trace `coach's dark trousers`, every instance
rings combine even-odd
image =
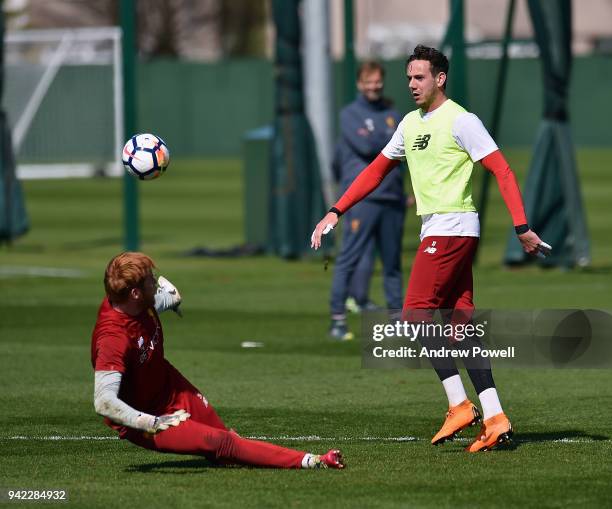
[[[401,309],[403,301],[401,261],[401,247],[406,204],[395,201],[384,201],[366,200],[355,205],[343,217],[343,239],[341,249],[335,265],[330,302],[331,314],[345,314],[345,302],[348,295],[349,283],[354,272],[362,256],[367,250],[373,238],[383,265],[384,290],[388,309]]]

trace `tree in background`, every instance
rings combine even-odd
[[[225,0],[220,2],[221,6],[220,12],[221,30],[223,37],[223,53],[225,57],[265,57],[266,43],[266,29],[270,14],[269,2],[265,0]]]
[[[146,58],[164,57],[206,61],[227,57],[260,57],[265,55],[266,45],[266,31],[270,9],[268,0],[136,0],[138,24],[138,44],[141,55]],[[6,0],[4,7],[11,12],[12,28],[73,28],[118,25],[119,0],[23,0]]]

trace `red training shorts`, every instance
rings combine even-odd
[[[473,298],[473,288],[472,265],[478,243],[478,237],[429,236],[423,239],[417,251],[412,267],[403,307],[403,316],[408,317],[409,310],[458,309],[463,310],[469,313],[474,309]]]

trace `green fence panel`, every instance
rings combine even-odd
[[[246,131],[272,123],[274,90],[273,85],[272,64],[264,60],[237,60],[208,64],[167,61],[144,63],[139,65],[139,130],[159,133],[169,145],[175,156],[195,157],[205,155],[225,155],[238,156],[242,149],[242,139]]]
[[[272,181],[270,172],[271,168],[271,151],[274,132],[272,126],[266,126],[248,132],[245,136],[243,148],[244,214],[245,239],[247,244],[263,248],[267,251],[271,250],[269,229],[270,223],[270,205]]]
[[[274,108],[274,80],[272,63],[262,59],[247,59],[210,63],[195,63],[165,60],[138,63],[138,130],[157,133],[167,141],[174,157],[240,156],[245,133],[260,126],[272,124]],[[45,162],[62,159],[59,149],[69,143],[73,161],[105,160],[114,149],[111,103],[112,75],[110,67],[102,66],[75,67],[62,68],[42,103],[23,147],[20,162]],[[575,143],[580,146],[610,146],[610,139],[606,119],[612,117],[612,103],[609,99],[609,91],[612,84],[612,66],[608,57],[594,56],[577,58],[573,62],[573,78],[569,92],[569,110]],[[502,119],[497,137],[501,146],[531,146],[534,142],[543,106],[540,62],[536,59],[512,59],[509,64]],[[498,60],[468,60],[466,72],[470,109],[485,121],[491,118]],[[414,108],[405,77],[405,58],[386,62],[386,95],[393,100],[399,111],[408,112]],[[345,104],[342,63],[335,63],[335,100],[338,110]],[[584,99],[584,90],[589,90],[589,101]],[[104,94],[109,96],[102,101],[98,100]]]

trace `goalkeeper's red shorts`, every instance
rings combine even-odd
[[[211,460],[220,462],[279,468],[300,468],[305,452],[285,448],[269,443],[245,439],[241,437],[233,431],[228,430],[206,398],[192,386],[176,393],[170,406],[161,413],[167,414],[183,408],[191,414],[190,418],[179,425],[153,435],[137,430],[126,428],[121,437],[139,446],[160,452],[203,456]]]
[[[474,308],[473,299],[473,287],[472,266],[478,243],[478,237],[429,236],[423,239],[417,251],[412,267],[403,307],[403,317],[409,320],[425,318],[419,314],[419,310],[433,310],[438,309],[463,310],[469,317]]]

